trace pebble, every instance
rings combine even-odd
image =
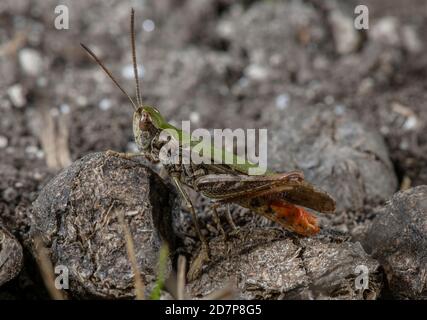
[[[250,78],[254,80],[264,80],[268,75],[268,70],[265,68],[259,65],[255,64],[252,64],[248,66],[246,70],[246,75]]]
[[[145,21],[144,19],[142,26],[144,30],[144,31],[149,32],[150,32],[154,31],[155,27],[155,25],[154,21],[150,19],[146,19]]]
[[[0,136],[0,149],[6,148],[8,145],[8,141],[7,137],[3,136]]]
[[[86,106],[88,103],[88,99],[86,97],[82,96],[78,96],[76,99],[76,103],[80,106]]]
[[[421,52],[423,48],[423,44],[418,34],[412,26],[404,26],[402,29],[402,34],[403,40],[405,47],[409,52],[413,53],[417,53]]]
[[[33,49],[29,48],[23,48],[19,53],[19,62],[22,69],[27,75],[32,76],[36,76],[40,74],[42,72],[43,68],[43,60],[39,52]]]
[[[189,118],[190,116],[190,121],[193,123],[197,123],[195,124],[199,123],[200,119],[200,114],[197,112],[191,112]]]
[[[128,64],[122,69],[121,73],[124,78],[129,79],[134,79],[134,71],[133,66],[132,64]],[[141,80],[144,76],[145,70],[143,65],[142,64],[138,64],[137,66],[138,72],[138,76]]]
[[[411,115],[411,116],[407,118],[403,125],[403,128],[408,131],[416,129],[418,126],[418,120],[416,116],[415,115]]]
[[[27,102],[24,94],[22,86],[19,84],[15,84],[9,88],[7,92],[13,105],[16,107],[20,108],[24,106],[25,106],[26,102]]]
[[[353,20],[351,17],[345,15],[339,11],[334,11],[330,16],[329,20],[332,26],[332,30],[334,38],[335,44],[336,49],[338,53],[343,55],[348,54],[355,51],[359,45],[360,39],[359,35],[354,27]]]
[[[70,113],[71,109],[69,105],[67,104],[61,104],[59,110],[60,108],[60,112],[63,114],[67,114]]]
[[[285,93],[278,95],[276,98],[276,105],[277,109],[282,110],[286,109],[288,107],[290,98],[289,99],[289,95],[286,93]]]
[[[99,108],[104,111],[106,111],[110,109],[112,105],[112,103],[110,99],[105,98],[101,100],[99,104]]]
[[[399,28],[399,24],[397,19],[393,17],[387,17],[380,19],[377,23],[373,25],[371,32],[368,34],[371,36],[373,41],[376,41],[393,46],[398,45],[400,41],[399,36],[398,30]]]

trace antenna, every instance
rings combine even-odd
[[[114,83],[127,97],[131,103],[135,111],[137,110],[137,106],[135,104],[133,100],[129,95],[119,84],[115,79],[112,74],[104,65],[100,60],[95,54],[94,52],[93,52],[87,47],[83,44],[81,42],[80,44],[85,51],[93,58],[104,71],[110,78]]]
[[[142,99],[140,89],[139,81],[137,64],[136,57],[135,35],[134,22],[134,14],[135,12],[133,8],[131,10],[131,17],[130,34],[131,38],[132,54],[132,60],[133,64],[134,74],[136,89],[136,98],[138,106],[142,106]]]

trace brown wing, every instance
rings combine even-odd
[[[275,174],[263,176],[252,176],[236,174],[211,174],[198,178],[195,183],[196,189],[206,196],[215,200],[228,201],[238,198],[254,196],[263,194],[275,188],[286,187],[288,183],[294,180],[299,181],[303,181],[303,174],[299,171],[293,171],[288,173]]]
[[[287,173],[259,176],[221,174],[207,175],[200,178],[196,181],[196,188],[204,195],[212,199],[224,202],[239,202],[239,200],[251,199],[263,197],[269,197],[273,199],[278,199],[285,200],[291,203],[309,208],[321,212],[333,212],[335,209],[335,201],[329,194],[309,183],[304,180],[301,172],[297,171]]]

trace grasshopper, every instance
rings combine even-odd
[[[285,173],[277,173],[269,171],[262,175],[249,175],[249,169],[258,166],[248,161],[230,164],[219,164],[214,161],[207,163],[197,164],[193,162],[185,163],[179,161],[171,164],[161,162],[164,168],[175,185],[192,215],[196,231],[202,245],[201,256],[202,261],[209,261],[209,248],[206,237],[202,234],[195,209],[184,186],[191,188],[212,200],[214,216],[219,220],[216,210],[218,205],[234,203],[251,210],[277,223],[286,229],[303,236],[311,236],[320,231],[316,217],[301,207],[305,207],[321,212],[335,212],[335,201],[330,195],[305,180],[302,171],[293,171]],[[136,102],[131,97],[120,85],[96,55],[88,48],[82,44],[83,49],[95,60],[108,76],[129,100],[134,109],[133,118],[133,128],[134,138],[139,150],[137,153],[121,153],[112,151],[108,153],[128,159],[134,157],[142,156],[155,163],[160,162],[160,151],[166,142],[160,138],[163,129],[176,133],[171,136],[175,141],[178,149],[184,153],[184,140],[188,140],[188,134],[168,123],[157,109],[151,106],[143,105],[139,83],[135,46],[134,9],[131,9],[130,32],[136,95]],[[237,160],[238,155],[228,152],[224,148],[219,151],[219,156],[227,156]],[[236,229],[228,209],[227,218],[232,227]],[[194,152],[190,145],[189,153]],[[216,155],[219,150],[214,150]]]

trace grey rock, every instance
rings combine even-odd
[[[268,159],[269,167],[277,171],[287,171],[293,169],[302,169],[307,180],[323,188],[335,198],[337,205],[337,211],[348,210],[361,210],[366,203],[378,203],[385,202],[393,194],[397,187],[397,180],[391,164],[386,146],[380,134],[358,122],[354,114],[341,107],[332,108],[322,105],[307,107],[296,102],[272,120],[272,127],[269,131],[268,152]]]
[[[28,48],[25,48],[19,51],[19,61],[22,69],[27,75],[32,76],[36,76],[40,75],[43,70],[43,60],[39,52],[36,50]]]
[[[189,283],[187,288],[190,295],[198,297],[202,297],[215,291],[228,286],[234,287],[236,296],[243,299],[373,299],[377,298],[382,287],[382,277],[378,262],[367,255],[360,244],[349,242],[341,236],[325,232],[313,238],[284,238],[282,231],[270,228],[254,228],[242,227],[238,236],[225,242],[221,238],[216,238],[211,241],[212,259],[211,263],[205,267],[200,277]],[[363,266],[367,268],[369,281],[367,289],[356,289],[356,281],[359,274],[354,270],[358,266]]]
[[[0,286],[12,279],[16,277],[19,273],[22,267],[23,263],[23,253],[22,248],[20,244],[12,234],[0,223]]]
[[[356,28],[355,30],[353,17],[345,15],[345,14],[338,10],[334,10],[329,16],[329,21],[332,27],[336,50],[340,54],[348,54],[355,51],[358,47],[360,43],[361,39],[359,34]]]
[[[19,84],[14,84],[14,85],[9,88],[8,88],[7,92],[11,101],[14,106],[20,108],[24,106],[27,102],[24,92],[24,91],[23,87]]]
[[[427,186],[424,185],[396,193],[391,200],[382,210],[374,220],[370,229],[363,242],[363,244],[367,251],[381,263],[385,271],[390,291],[395,296],[399,298],[422,299],[427,299]]]
[[[134,296],[133,274],[125,246],[124,234],[117,214],[124,214],[134,241],[137,262],[146,286],[147,293],[152,289],[156,278],[159,249],[163,239],[167,242],[172,250],[176,247],[177,241],[172,225],[172,221],[175,205],[175,195],[152,170],[137,162],[123,159],[101,153],[94,153],[86,156],[62,171],[46,185],[33,205],[34,224],[32,230],[33,235],[42,235],[46,246],[51,252],[51,259],[54,265],[63,265],[69,268],[71,293],[75,296],[85,297],[120,298]]]

